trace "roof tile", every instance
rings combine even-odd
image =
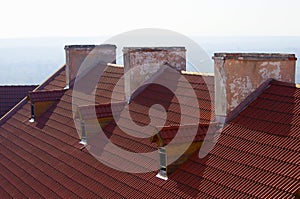
[[[278,82],[271,82],[267,88],[241,111],[239,115],[229,122],[222,132],[218,142],[209,155],[201,159],[195,154],[185,163],[169,176],[169,180],[165,181],[155,178],[156,172],[152,172],[141,174],[135,174],[117,171],[101,163],[79,144],[79,136],[76,130],[72,112],[72,89],[66,90],[57,98],[58,102],[34,123],[29,123],[25,118],[30,116],[30,106],[28,102],[19,109],[4,123],[0,127],[0,155],[1,159],[0,194],[4,196],[19,197],[60,197],[64,198],[82,197],[131,198],[135,197],[154,198],[250,198],[258,197],[265,198],[293,198],[296,191],[300,188],[299,151],[300,134],[299,117],[299,102],[300,90],[291,85]],[[185,99],[181,107],[178,103],[178,99],[169,93],[154,85],[150,85],[133,99],[131,104],[127,107],[134,121],[141,124],[149,124],[148,110],[154,104],[158,103],[163,105],[168,112],[166,126],[180,124],[180,108],[185,108],[189,112],[190,122],[199,115],[189,106],[190,98],[185,91],[186,86],[184,82],[180,82],[178,91]],[[118,146],[134,152],[147,152],[156,150],[156,146],[150,143],[148,139],[135,138],[122,131],[120,127],[125,127],[129,130],[135,129],[128,125],[128,118],[121,114],[120,119],[107,125],[104,130],[110,140]],[[194,89],[199,101],[201,125],[206,124],[213,118],[213,108],[208,90],[213,91],[213,77],[208,78],[209,86],[204,86],[204,78],[198,75],[193,75],[185,74]],[[111,101],[112,88],[125,72],[123,68],[110,66],[106,70],[98,85],[96,93],[96,103],[108,105]],[[126,158],[121,154],[116,154],[108,149],[103,152],[102,160],[107,160],[116,157],[114,166],[130,166],[135,165],[137,169],[142,166],[138,161],[131,157]],[[40,92],[50,94],[52,89],[61,90],[64,81],[65,73],[62,69],[56,77],[51,79]],[[171,140],[175,131],[174,127],[165,127],[164,138]],[[120,94],[116,97],[122,101],[124,81],[117,89]],[[144,157],[149,164],[158,164],[150,158]],[[156,116],[155,120],[161,120],[160,116]]]

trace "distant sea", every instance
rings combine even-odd
[[[108,37],[104,37],[59,38],[38,38],[16,39],[0,39],[0,85],[20,85],[39,84],[43,82],[46,78],[50,76],[65,63],[65,55],[64,46],[72,44],[100,44]],[[294,53],[298,58],[296,72],[296,82],[300,83],[300,37],[207,37],[191,36],[190,38],[199,44],[207,53],[211,58],[215,52],[257,52],[280,53]],[[206,71],[201,72],[213,72],[212,67]]]

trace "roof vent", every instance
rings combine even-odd
[[[35,120],[34,108],[34,104],[35,103],[31,102],[31,117],[29,121],[31,123],[33,123]]]
[[[68,90],[69,88],[69,84],[67,84],[64,88],[64,90]]]
[[[157,177],[164,180],[168,180],[167,173],[167,160],[166,151],[165,147],[160,147],[159,150],[160,166],[160,168],[158,174],[155,176]]]
[[[81,121],[80,125],[81,123],[81,141],[79,143],[85,146],[87,145],[86,132],[85,128],[85,124],[84,121]]]

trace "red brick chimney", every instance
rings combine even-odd
[[[141,84],[147,80],[163,66],[167,63],[176,70],[180,71],[181,70],[186,70],[186,51],[185,47],[124,47],[123,52],[124,61],[125,83],[125,89],[126,101],[129,101],[131,95]],[[129,73],[127,73],[131,69],[135,69]]]
[[[106,63],[115,63],[116,59],[116,45],[104,44],[102,45],[69,45],[65,46],[66,58],[66,88],[69,88],[70,82],[71,81],[75,78],[80,67],[83,62],[87,56],[94,58],[100,63],[101,62],[108,64]]]
[[[250,94],[264,82],[270,78],[281,81],[295,83],[295,65],[297,59],[294,54],[279,54],[257,53],[215,53],[213,59],[214,59],[215,81],[215,112],[217,120],[224,121],[227,115],[245,99]]]

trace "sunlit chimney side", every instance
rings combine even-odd
[[[91,58],[99,63],[102,62],[105,64],[110,63],[115,63],[116,61],[116,47],[115,45],[107,44],[103,44],[101,45],[69,45],[65,46],[66,60],[66,89],[70,88],[70,83],[76,76],[79,69],[84,62],[87,57]]]

